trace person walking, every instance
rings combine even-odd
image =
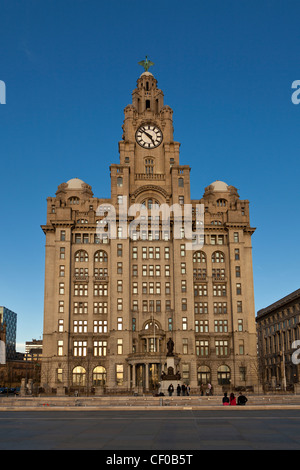
[[[170,384],[168,388],[169,396],[173,396],[172,395],[174,391],[174,387],[173,384]]]
[[[232,406],[236,406],[236,399],[234,393],[231,393],[230,396],[230,405]]]
[[[177,386],[177,396],[180,396],[181,391],[181,387],[179,383]]]
[[[186,388],[187,396],[191,395],[190,394],[190,387],[188,384]]]

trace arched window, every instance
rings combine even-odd
[[[231,374],[230,369],[227,365],[223,365],[219,367],[217,373],[218,379],[218,383],[219,385],[223,385],[230,384]]]
[[[94,261],[96,262],[100,262],[100,263],[104,262],[104,263],[108,262],[108,257],[107,253],[103,250],[97,250],[94,256]]]
[[[93,373],[93,386],[104,386],[106,382],[106,369],[102,366],[98,366],[94,368]]]
[[[160,206],[159,202],[156,199],[151,198],[144,200],[141,204],[142,208],[145,208],[149,210],[154,209],[158,209]]]
[[[212,263],[224,263],[225,261],[225,257],[223,252],[217,251],[212,254]]]
[[[72,374],[72,381],[73,385],[78,386],[85,386],[86,378],[86,371],[82,366],[78,366],[74,368]]]
[[[217,202],[217,207],[226,207],[227,203],[227,200],[225,199],[218,199]]]
[[[145,324],[144,329],[147,330],[152,328],[153,330],[153,321],[151,320],[149,321]],[[158,329],[160,328],[159,324],[155,321],[154,322],[155,329],[159,330]]]
[[[193,262],[196,263],[206,263],[206,256],[204,252],[202,251],[198,251],[194,253],[193,258]]]
[[[88,262],[88,253],[84,250],[80,250],[75,253],[75,262]]]
[[[211,372],[209,367],[207,366],[200,366],[199,368],[198,366],[197,374],[198,384],[207,384],[211,382]]]
[[[80,201],[78,197],[70,197],[69,199],[69,203],[72,205],[79,204],[79,200]]]
[[[222,222],[218,220],[213,220],[212,222],[211,220],[211,225],[222,225]]]

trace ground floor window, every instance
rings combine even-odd
[[[93,386],[104,386],[106,382],[106,369],[102,366],[98,366],[94,368],[93,373]]]
[[[78,366],[73,369],[72,377],[72,381],[73,385],[80,386],[85,386],[86,380],[86,371],[83,367],[79,366]]]
[[[219,367],[217,372],[218,378],[218,384],[221,385],[230,384],[231,375],[230,370],[230,369],[227,365],[223,365]]]
[[[211,372],[209,367],[207,366],[202,366],[198,367],[197,375],[198,381],[198,385],[205,384],[203,385],[210,383],[211,381]]]

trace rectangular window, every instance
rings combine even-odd
[[[237,284],[236,285],[236,293],[237,295],[241,295],[241,284],[239,283]]]
[[[107,296],[108,294],[108,284],[106,283],[102,283],[100,284],[94,284],[94,296]],[[86,293],[87,291],[87,283],[86,285]],[[87,292],[86,294],[83,295],[87,295]]]
[[[59,294],[62,295],[64,294],[64,283],[59,283]]]
[[[226,296],[226,284],[219,284],[217,285],[213,285],[213,296]]]
[[[102,341],[102,340],[100,341],[94,341],[93,344],[94,357],[99,357],[108,355],[107,354],[107,341]]]
[[[117,354],[119,355],[123,354],[123,340],[121,339],[117,339]]]
[[[57,355],[59,356],[63,356],[63,341],[61,340],[59,340],[57,344]]]
[[[106,302],[94,302],[94,314],[107,314],[108,312],[108,303]]]
[[[186,330],[185,331],[188,329],[187,318],[188,317],[183,317],[182,320],[182,330]]]
[[[228,341],[226,340],[216,340],[215,343],[216,355],[219,356],[227,356],[228,354]]]
[[[208,303],[206,302],[195,302],[194,307],[194,313],[197,314],[207,314],[208,312]]]
[[[74,333],[87,333],[87,321],[85,320],[74,320],[73,323],[73,329]]]
[[[235,269],[236,278],[237,277],[241,277],[240,266],[236,266]]]
[[[65,247],[61,247],[60,250],[60,259],[65,259]]]
[[[64,301],[59,301],[59,313],[63,313],[64,311]]]
[[[118,298],[117,301],[117,309],[118,311],[122,311],[123,309],[123,300],[122,298]]]
[[[118,386],[122,386],[123,384],[124,375],[123,370],[123,365],[121,364],[116,364],[116,382]]]
[[[123,319],[122,317],[118,317],[117,320],[117,329],[118,331],[122,331],[123,329]]]
[[[186,298],[182,298],[181,304],[182,306],[182,311],[186,311],[187,309],[187,300]]]
[[[183,354],[188,354],[188,340],[187,338],[183,338],[183,347],[182,345],[183,349]]]
[[[122,262],[118,262],[117,265],[117,274],[122,274],[123,272],[123,264]]]
[[[196,340],[196,355],[198,356],[207,357],[209,354],[209,341],[207,340]]]
[[[65,241],[66,239],[66,232],[63,230],[61,230],[60,235],[60,241]]]
[[[239,242],[239,233],[238,232],[234,232],[234,242],[237,243]]]
[[[235,249],[235,260],[239,260],[240,258],[240,250],[239,249]]]
[[[238,319],[238,331],[241,332],[243,331],[243,319]]]
[[[76,357],[85,357],[87,354],[87,341],[74,341],[73,346],[73,355]]]
[[[63,332],[64,330],[63,325],[64,327],[64,321],[63,319],[59,319],[58,322],[58,332]]]

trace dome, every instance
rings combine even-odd
[[[68,187],[68,189],[82,189],[82,184],[86,184],[81,179],[77,178],[72,178],[74,179],[70,179],[67,183]]]
[[[224,182],[218,180],[212,183],[211,182],[211,187],[212,185],[214,191],[218,191],[223,192],[228,190],[228,185]]]
[[[144,71],[140,76],[140,78],[143,76],[152,76],[153,78],[153,74],[152,73],[148,71]]]

